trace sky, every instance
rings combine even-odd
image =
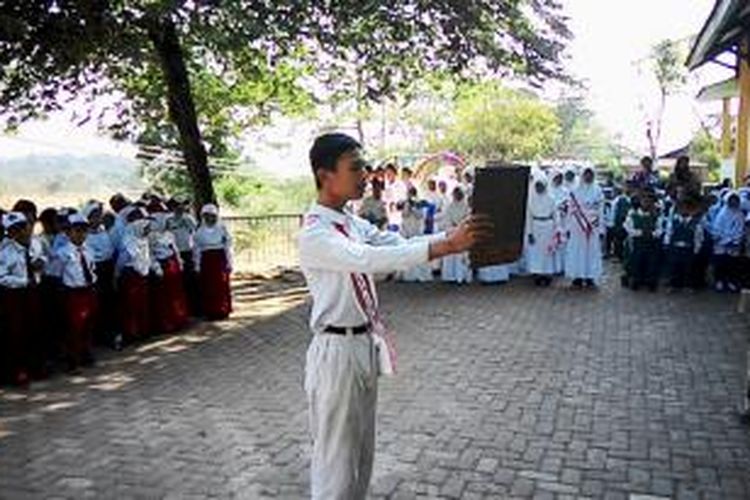
[[[569,67],[573,74],[586,82],[589,90],[589,104],[596,114],[598,121],[612,133],[621,136],[625,145],[640,151],[647,151],[644,122],[649,111],[656,109],[654,101],[658,88],[645,59],[654,45],[664,39],[680,39],[697,34],[710,13],[715,0],[564,0],[566,11],[570,17],[570,26],[575,36],[569,48],[571,58]],[[662,153],[686,145],[700,125],[699,116],[704,117],[721,109],[719,104],[698,105],[694,98],[700,87],[732,76],[731,71],[714,64],[708,64],[691,74],[685,92],[669,98],[666,105],[661,148]]]
[[[563,0],[564,7],[570,18],[570,26],[575,36],[569,47],[568,68],[573,75],[587,83],[589,104],[600,123],[624,144],[637,151],[647,152],[644,130],[645,117],[654,107],[655,83],[649,77],[649,69],[645,59],[654,44],[666,38],[678,39],[698,33],[710,11],[714,0]],[[61,113],[48,119],[23,125],[17,137],[10,138],[0,135],[0,158],[30,154],[65,154],[84,155],[102,153],[131,156],[135,150],[131,145],[116,143],[98,135],[92,125],[79,129],[67,121],[68,113]],[[665,152],[685,145],[699,125],[699,116],[705,117],[718,110],[718,104],[698,105],[693,98],[701,86],[731,76],[731,72],[716,65],[708,65],[692,75],[687,89],[683,94],[670,98],[667,105],[661,151]],[[284,163],[298,163],[291,156]]]

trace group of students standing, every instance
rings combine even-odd
[[[565,276],[573,288],[594,288],[601,283],[604,258],[614,257],[623,263],[622,285],[636,290],[642,288],[654,290],[664,282],[670,290],[702,288],[711,284],[720,292],[735,292],[750,285],[750,184],[735,191],[726,184],[704,195],[700,182],[690,169],[688,157],[679,158],[672,174],[665,180],[660,180],[649,157],[641,159],[641,169],[620,186],[597,182],[594,168],[531,169],[523,252],[519,261],[508,264],[471,269],[468,254],[454,255],[401,273],[396,277],[403,281],[427,282],[436,279],[452,283],[504,283],[514,275],[532,275],[536,285],[549,286],[557,276]],[[471,170],[457,170],[448,176],[428,179],[422,187],[416,183],[410,169],[403,168],[399,179],[396,165],[390,164],[383,168],[368,171],[366,197],[351,209],[377,226],[399,232],[407,238],[454,229],[470,214],[474,179]]]
[[[471,268],[468,254],[453,255],[399,274],[399,280],[425,282],[437,278],[444,282],[455,283],[469,283],[475,280],[487,284],[507,282],[513,275],[532,275],[537,286],[550,286],[555,276],[567,276],[575,288],[594,287],[600,282],[602,271],[602,238],[605,233],[604,214],[605,196],[595,180],[593,168],[576,169],[570,168],[564,171],[533,169],[530,179],[523,254],[519,261],[508,264],[483,267],[475,270]],[[423,187],[417,185],[409,168],[402,168],[400,179],[395,165],[389,164],[382,168],[368,170],[366,196],[352,210],[379,227],[399,232],[406,238],[455,229],[470,213],[473,190],[473,172],[468,169],[457,169],[448,176],[428,179]]]
[[[29,200],[18,200],[10,211],[0,211],[0,384],[26,385],[33,379],[44,378],[59,367],[72,374],[95,363],[92,351],[95,343],[119,349],[124,345],[158,334],[177,332],[188,325],[192,316],[211,320],[227,318],[231,311],[230,274],[232,270],[231,237],[220,219],[217,205],[207,204],[200,209],[200,224],[191,216],[187,200],[178,198],[165,199],[149,193],[134,202],[117,193],[109,201],[110,211],[100,201],[92,200],[80,208],[47,208],[38,214],[36,204]]]
[[[671,292],[684,288],[700,289],[712,284],[718,292],[736,292],[750,285],[750,245],[748,228],[750,224],[750,186],[734,190],[727,184],[704,194],[698,181],[690,171],[688,157],[678,159],[674,172],[666,184],[650,172],[648,157],[641,160],[646,168],[627,182],[623,188],[614,187],[609,202],[607,248],[610,255],[622,261],[623,265],[622,285],[633,289],[646,288],[655,291],[663,281]]]

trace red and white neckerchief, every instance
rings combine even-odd
[[[356,300],[360,308],[371,323],[376,344],[379,349],[385,349],[386,353],[380,352],[378,361],[381,375],[395,375],[397,363],[397,353],[392,332],[386,326],[379,312],[374,286],[368,274],[352,272],[350,276],[354,291]],[[342,223],[334,223],[334,228],[345,237],[350,238],[347,228]]]

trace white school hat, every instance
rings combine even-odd
[[[26,217],[20,212],[9,212],[3,216],[2,222],[5,229],[9,229],[14,226],[19,224],[23,224],[27,222]]]
[[[210,203],[205,205],[204,205],[201,210],[201,215],[205,215],[208,214],[218,216],[218,211],[219,213],[218,207],[214,204]]]
[[[68,222],[70,226],[83,225],[88,225],[89,223],[87,218],[83,214],[79,213],[73,213],[68,216]]]

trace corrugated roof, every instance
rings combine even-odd
[[[742,34],[750,31],[750,3],[746,0],[717,0],[711,12],[693,46],[686,65],[692,70],[711,60],[718,55],[736,46],[741,38]]]

